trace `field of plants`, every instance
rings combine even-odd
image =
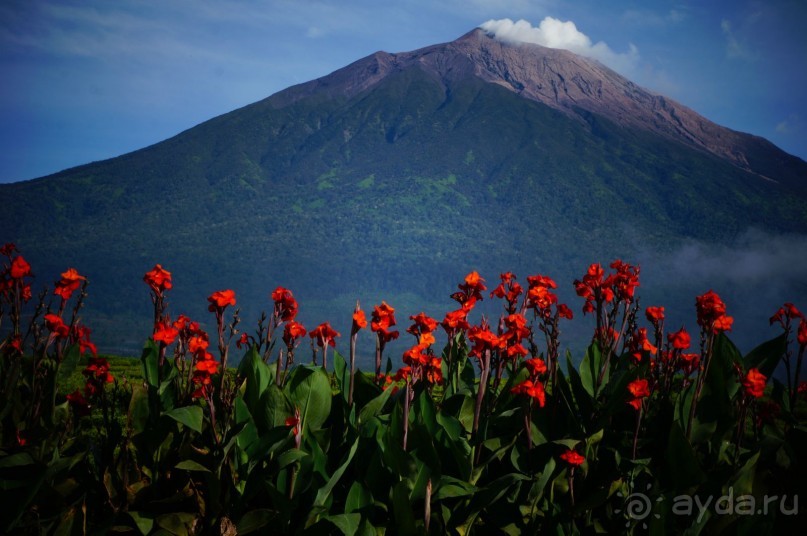
[[[383,302],[365,310],[356,302],[350,333],[337,333],[329,323],[305,327],[297,319],[299,305],[291,290],[279,287],[270,295],[272,308],[252,327],[243,327],[231,288],[212,292],[207,301],[216,329],[206,333],[194,319],[170,314],[166,298],[173,286],[171,273],[158,264],[144,275],[143,293],[152,296],[154,325],[139,360],[100,356],[80,315],[90,284],[76,269],[68,268],[50,290],[32,296],[33,269],[12,243],[0,248],[0,326],[5,334],[0,344],[0,531],[5,534],[362,534],[784,534],[798,528],[807,453],[807,382],[799,381],[807,340],[807,320],[794,304],[786,303],[770,317],[781,333],[743,356],[731,342],[731,307],[711,290],[693,298],[698,334],[665,325],[664,305],[639,306],[639,267],[618,260],[605,267],[594,263],[573,284],[580,303],[560,304],[550,276],[502,274],[494,284],[471,271],[451,295],[457,305],[441,319],[418,313],[400,324],[393,305]],[[591,315],[596,326],[583,358],[560,354],[560,329],[581,315]],[[358,338],[375,340],[375,370],[361,372],[355,367]],[[496,300],[502,305],[499,318],[484,318],[474,310],[480,300]],[[387,355],[388,342],[409,337],[412,345],[400,356]],[[436,348],[438,333],[448,341],[443,349]]]

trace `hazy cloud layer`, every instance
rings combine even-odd
[[[505,42],[512,42],[532,43],[551,48],[563,49],[595,59],[616,70],[625,73],[631,71],[639,60],[638,50],[634,45],[630,45],[627,53],[618,53],[614,51],[605,43],[601,41],[595,43],[585,34],[578,30],[574,22],[570,21],[563,21],[550,17],[545,17],[536,28],[524,19],[514,22],[510,19],[490,20],[479,26],[488,33]]]

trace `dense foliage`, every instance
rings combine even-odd
[[[469,273],[452,296],[458,305],[440,321],[425,314],[410,316],[412,323],[401,335],[393,307],[383,301],[366,314],[357,303],[353,311],[346,361],[334,348],[342,335],[325,322],[309,330],[298,321],[299,304],[291,291],[279,286],[271,295],[273,307],[254,330],[241,330],[235,291],[213,291],[207,302],[217,330],[208,334],[190,317],[170,318],[165,298],[173,286],[172,274],[158,264],[144,276],[153,303],[153,330],[140,359],[142,383],[117,378],[79,319],[88,281],[73,268],[62,274],[52,293],[31,297],[32,268],[12,244],[5,245],[0,280],[0,311],[11,332],[0,344],[0,497],[0,532],[9,533],[245,534],[251,532],[323,534],[482,534],[642,532],[767,533],[785,530],[795,522],[805,469],[804,382],[799,383],[807,339],[807,320],[793,304],[784,304],[770,319],[783,333],[742,357],[726,335],[734,322],[724,301],[712,290],[695,298],[699,336],[666,328],[663,306],[638,307],[639,268],[616,260],[609,269],[594,263],[574,285],[584,313],[596,318],[596,331],[578,367],[559,352],[559,329],[576,314],[557,299],[555,281],[544,275],[527,276],[525,287],[508,271],[491,291],[478,273]],[[365,375],[354,367],[357,338],[372,337],[376,343],[375,372]],[[403,366],[394,372],[385,350],[390,340],[412,336],[412,345],[402,356]],[[495,322],[473,316],[482,299],[499,300],[504,310]],[[63,387],[80,368],[85,386],[66,393]],[[304,340],[310,342],[313,365],[300,364]],[[434,349],[436,332],[444,330],[448,343],[441,353]],[[236,370],[226,368],[233,349],[244,353]],[[771,377],[779,364],[786,370],[783,382]]]

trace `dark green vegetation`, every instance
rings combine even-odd
[[[278,284],[292,289],[301,302],[301,319],[307,324],[345,317],[357,297],[368,305],[385,299],[407,314],[416,314],[415,304],[438,316],[447,308],[443,290],[473,268],[491,281],[505,268],[520,274],[547,273],[566,286],[594,259],[606,263],[619,256],[637,262],[636,250],[671,253],[685,239],[727,244],[751,226],[773,233],[807,232],[807,164],[771,147],[753,154],[752,163],[770,177],[779,172],[788,180],[772,182],[717,157],[651,133],[622,127],[595,113],[580,109],[575,118],[475,77],[440,81],[431,73],[412,67],[391,73],[373,87],[346,98],[338,87],[297,98],[298,87],[212,120],[149,148],[33,181],[1,186],[0,240],[16,242],[43,274],[57,274],[72,265],[91,280],[94,299],[84,315],[102,349],[135,353],[149,327],[144,323],[149,307],[139,278],[157,262],[176,273],[175,309],[202,319],[206,295],[219,288],[233,288],[249,320],[268,307],[268,294]],[[800,295],[776,296],[770,310],[786,299],[797,301]]]

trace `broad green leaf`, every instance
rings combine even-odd
[[[345,360],[340,353],[334,350],[333,360],[334,372],[334,376],[336,380],[338,389],[346,402],[349,392],[350,372],[349,367]]]
[[[300,409],[300,414],[304,428],[308,430],[314,430],[322,427],[330,413],[332,401],[332,395],[329,378],[326,372],[320,367],[300,366],[293,371],[291,379],[286,385],[285,390],[292,404]]]
[[[197,462],[192,460],[185,460],[178,463],[174,468],[181,469],[190,471],[207,472],[211,472],[208,468]]]
[[[664,457],[669,467],[669,471],[675,485],[675,491],[683,491],[702,482],[704,478],[704,474],[700,466],[700,464],[690,444],[687,440],[681,427],[678,423],[673,423],[670,430],[666,453]]]
[[[183,407],[175,408],[164,413],[164,415],[171,418],[197,432],[201,434],[203,421],[203,409],[199,406],[185,406]]]
[[[154,524],[154,517],[152,513],[147,512],[129,511],[128,514],[132,519],[140,532],[145,536],[151,532]]]
[[[253,345],[244,357],[239,365],[238,371],[238,375],[244,378],[245,383],[244,400],[251,413],[255,413],[259,405],[262,395],[269,385],[274,382],[275,369],[266,364],[259,354],[255,345]]]
[[[368,402],[360,411],[358,421],[360,426],[364,423],[366,423],[373,417],[377,416],[382,410],[387,401],[391,395],[392,389],[382,390],[380,394]]]
[[[289,450],[284,452],[278,456],[277,461],[279,470],[298,461],[309,455],[305,451],[293,448]]]
[[[281,390],[278,386],[273,383],[271,383],[261,396],[259,407],[253,416],[259,429],[262,433],[278,426],[284,426],[287,418],[294,415],[294,407],[285,392]]]
[[[432,499],[436,501],[446,498],[464,497],[472,495],[478,491],[478,488],[466,482],[446,475],[443,475],[440,479],[437,487],[432,496]]]
[[[345,507],[345,513],[349,513],[360,512],[373,504],[373,498],[371,493],[360,481],[354,481],[348,492]]]
[[[595,341],[588,348],[580,365],[579,370],[579,374],[582,386],[592,399],[595,397],[596,383],[597,382],[602,364],[602,355],[599,346]]]
[[[190,534],[189,530],[193,525],[196,518],[195,514],[183,512],[173,512],[156,517],[156,522],[159,526],[177,536],[182,536]]]
[[[393,486],[393,506],[394,522],[396,527],[401,535],[411,535],[416,534],[415,523],[415,519],[409,499],[410,489],[404,479]]]
[[[133,388],[128,410],[128,419],[134,433],[136,435],[144,431],[147,427],[150,415],[150,410],[148,400],[148,395],[147,388],[135,385]]]
[[[155,389],[159,387],[159,349],[156,343],[150,338],[145,345],[141,356],[142,372],[145,382],[151,387]]]
[[[764,375],[770,379],[777,365],[787,349],[787,341],[786,336],[783,332],[782,334],[757,346],[743,358],[743,366],[746,371],[752,368],[756,368]]]
[[[322,519],[326,520],[334,525],[346,536],[354,536],[358,531],[361,520],[361,515],[357,513],[350,513],[348,514],[342,514],[330,516],[326,516]]]
[[[313,506],[313,510],[324,506],[333,489],[341,478],[355,455],[359,443],[358,438],[351,447],[346,460],[342,464],[333,474],[327,483],[323,487],[318,490]]]
[[[4,468],[17,467],[29,465],[33,464],[34,462],[33,458],[26,452],[20,452],[15,454],[10,455],[0,458],[0,468]]]

